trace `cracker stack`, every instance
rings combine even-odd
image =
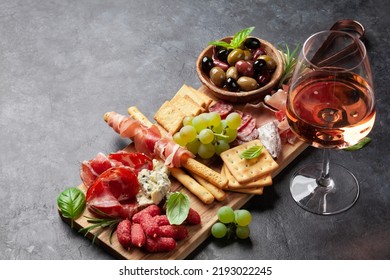
[[[206,111],[208,107],[213,100],[202,92],[198,91],[191,87],[186,85],[183,85],[172,99],[164,102],[164,103],[155,114],[154,118],[168,133],[173,134],[180,130],[182,126],[183,119],[187,116],[195,116]]]
[[[271,175],[273,171],[277,169],[278,165],[266,149],[263,149],[259,157],[251,159],[245,159],[240,157],[241,153],[254,145],[263,146],[260,140],[254,140],[238,146],[221,153],[221,159],[223,160],[222,173],[228,180],[228,190],[254,194],[262,194],[265,186],[272,185],[272,179]]]

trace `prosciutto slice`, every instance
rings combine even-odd
[[[122,165],[121,163],[113,159],[109,159],[107,156],[102,153],[98,153],[93,159],[86,161],[86,160],[82,162],[80,170],[80,176],[82,181],[84,185],[88,188],[92,185],[99,175],[110,168]]]
[[[166,165],[170,167],[180,167],[183,159],[190,157],[194,158],[195,156],[189,151],[187,149],[176,144],[170,135],[162,136],[158,127],[154,125],[147,127],[130,116],[124,116],[113,112],[105,113],[105,119],[109,126],[110,126],[122,137],[130,138],[134,143],[135,149],[139,152],[145,153],[148,156],[153,157],[157,157],[165,162]]]
[[[89,188],[102,173],[109,169],[114,167],[127,166],[131,168],[136,174],[142,169],[146,168],[150,170],[153,168],[152,159],[141,153],[136,153],[130,152],[121,151],[114,153],[112,153],[107,156],[102,153],[98,153],[93,159],[83,161],[81,165],[80,172],[80,176],[84,185]]]

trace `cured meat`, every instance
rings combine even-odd
[[[98,215],[104,214],[111,217],[131,218],[136,211],[138,206],[135,201],[135,197],[139,189],[138,178],[130,167],[122,166],[120,167],[114,167],[107,170],[100,175],[99,176],[88,190],[86,196],[87,205],[88,209]]]
[[[266,105],[262,102],[258,102],[260,103],[254,104],[248,103],[245,105],[243,110],[248,113],[251,114],[254,119],[256,119],[256,127],[259,127],[271,121],[275,120],[275,110],[272,109]]]
[[[288,94],[287,91],[283,90],[284,89],[280,89],[271,95],[269,95],[265,96],[264,101],[267,105],[277,110],[284,111],[286,110],[287,94]]]
[[[122,151],[117,152],[109,154],[108,157],[102,153],[98,153],[93,159],[87,161],[83,161],[81,165],[80,172],[80,176],[84,185],[88,188],[93,184],[100,174],[113,167],[126,166],[130,166],[137,176],[139,170],[146,168],[151,170],[153,166],[151,159],[145,155],[141,153],[134,153]]]
[[[138,121],[129,116],[123,116],[114,112],[110,112],[105,114],[104,118],[109,125],[118,133],[123,137],[124,135],[134,141],[135,149],[139,152],[145,153],[147,156],[156,157],[166,162],[164,163],[171,167],[180,167],[182,160],[189,157],[194,158],[195,156],[189,151],[187,149],[176,144],[170,136],[162,136],[159,129],[154,125],[147,127],[142,124]],[[126,129],[121,128],[126,124]],[[130,118],[130,121],[126,120]],[[129,125],[127,125],[128,121]]]
[[[249,142],[258,138],[259,134],[257,129],[255,127],[249,134],[243,135],[238,135],[237,138],[239,140],[242,142]]]
[[[246,125],[240,128],[237,133],[237,136],[239,139],[244,137],[250,134],[256,127],[256,119],[251,118],[251,120],[250,121],[246,123]]]
[[[135,148],[138,152],[144,153],[149,156],[153,157],[155,153],[154,148],[157,141],[162,137],[159,129],[154,125],[148,128],[140,124],[140,126],[137,130],[137,132],[134,136],[132,140],[133,140]]]
[[[87,161],[83,161],[81,165],[80,172],[80,176],[82,181],[84,185],[88,188],[92,185],[99,175],[110,168],[120,166],[123,164],[113,159],[110,159],[107,157],[102,153],[98,153],[93,159]]]
[[[217,101],[217,102],[208,108],[209,112],[216,112],[220,115],[222,119],[226,118],[226,117],[229,113],[233,111],[233,105],[222,101]]]
[[[153,162],[151,158],[142,153],[136,153],[130,152],[120,151],[118,152],[109,154],[108,158],[116,161],[123,165],[131,167],[135,174],[138,175],[139,170],[145,169],[152,170],[153,168]]]
[[[241,125],[238,127],[238,131],[240,131],[243,127],[247,125],[247,123],[253,119],[252,115],[246,112],[242,112],[237,110],[236,112],[240,114],[242,119],[241,121]]]

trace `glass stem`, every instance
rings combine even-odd
[[[324,187],[328,187],[331,185],[331,181],[329,171],[330,157],[330,153],[329,149],[323,149],[323,158],[322,169],[320,177],[317,179],[317,183],[321,186]]]

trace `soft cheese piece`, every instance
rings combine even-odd
[[[266,148],[273,158],[277,158],[282,150],[282,146],[281,139],[279,134],[277,125],[274,120],[265,124],[258,128],[259,134],[259,138],[263,144],[265,148]]]
[[[165,166],[163,162],[153,159],[153,170],[149,170],[145,169],[141,170],[138,174],[138,179],[140,186],[140,191],[137,196],[137,200],[140,205],[159,204],[166,196],[170,189],[171,183],[169,179],[169,172],[167,166]]]

